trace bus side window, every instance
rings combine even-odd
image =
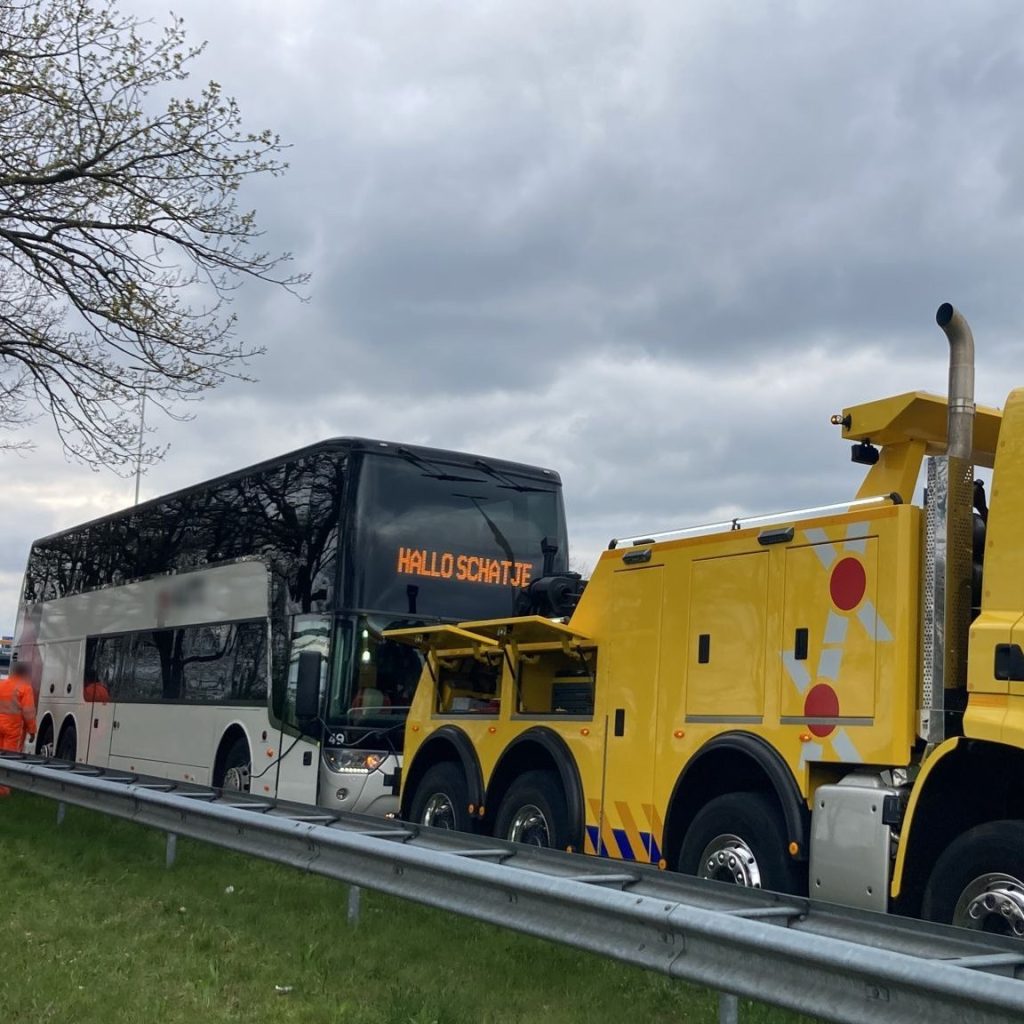
[[[241,623],[184,627],[181,651],[181,671],[183,682],[182,699],[200,703],[216,703],[230,700],[263,702],[266,698],[265,628],[261,620]]]
[[[180,688],[180,680],[171,674],[171,647],[174,641],[174,630],[152,630],[135,634],[126,663],[124,675],[121,681],[119,699],[135,701],[158,701],[162,699],[176,699]],[[168,671],[165,679],[165,664]]]
[[[109,637],[87,637],[85,664],[83,676],[83,698],[90,703],[107,703],[112,700],[124,651],[130,638],[126,636],[121,635]]]
[[[230,699],[263,703],[267,700],[268,686],[268,672],[266,642],[266,624],[262,619],[250,622],[239,623],[236,627],[234,660],[232,665]]]

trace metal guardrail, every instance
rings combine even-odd
[[[656,868],[540,849],[360,815],[327,813],[321,809],[26,755],[0,755],[0,783],[202,841],[590,951],[712,988],[839,1022],[874,1024],[879,1020],[948,1024],[1006,1024],[1024,1019],[1024,943],[1014,939],[927,924],[661,872]]]

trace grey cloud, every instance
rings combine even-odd
[[[304,2],[252,4],[191,0],[178,6],[194,36],[211,40],[201,70],[238,97],[250,125],[274,125],[293,145],[288,176],[251,185],[242,198],[257,209],[268,249],[294,249],[299,267],[315,272],[308,304],[249,284],[238,293],[239,333],[269,351],[251,367],[258,384],[233,383],[195,407],[191,424],[160,423],[171,455],[143,479],[144,495],[170,490],[333,434],[358,434],[450,446],[550,465],[564,474],[574,548],[593,557],[611,536],[708,520],[719,515],[822,504],[852,495],[860,478],[826,418],[844,404],[912,388],[945,388],[945,342],[932,320],[938,302],[952,299],[968,314],[978,341],[979,399],[996,404],[1024,363],[1018,281],[1023,254],[1022,10],[1017,3],[991,2],[951,12],[918,2],[901,6],[709,3],[406,3]],[[112,505],[130,500],[131,482],[102,480],[59,462],[45,446],[22,475],[39,486],[96,494]],[[42,512],[7,519],[8,545],[27,551],[28,536],[98,514],[49,492]],[[0,551],[0,571],[21,572],[25,556]]]

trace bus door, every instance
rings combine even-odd
[[[79,737],[79,758],[99,767],[107,767],[109,763],[112,731],[115,714],[116,683],[124,660],[125,638],[119,637],[91,637],[86,640],[84,668],[81,674],[83,707],[82,722],[85,733]]]
[[[607,684],[598,689],[611,698],[605,702],[606,734],[605,766],[599,826],[601,853],[612,857],[654,863],[660,858],[661,825],[653,804],[653,789],[662,607],[663,573],[661,565],[620,570],[613,581],[613,631],[609,638]]]
[[[86,744],[84,752],[86,761],[90,764],[102,767],[108,766],[110,752],[112,723],[114,719],[115,706],[110,700],[102,701],[94,700],[86,703],[83,717],[87,716],[88,726],[88,736],[81,739]]]
[[[321,675],[320,685],[321,705],[325,691],[329,664],[331,617],[317,614],[300,614],[293,617],[291,643],[283,706],[277,713],[286,725],[277,737],[281,750],[273,775],[277,798],[310,804],[316,803],[319,774],[319,737],[301,735],[294,712],[299,656],[304,651],[313,651],[320,655]],[[258,787],[254,779],[253,792],[261,792],[263,786],[270,783],[271,773]]]

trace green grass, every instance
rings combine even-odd
[[[72,807],[59,827],[54,802],[17,793],[0,803],[0,868],[2,875],[0,1010],[5,1024],[81,1024],[217,1022],[331,1024],[510,1024],[542,1020],[544,1024],[642,1021],[646,1024],[709,1024],[718,1020],[718,995],[658,975],[371,892],[364,892],[360,925],[346,926],[346,888],[338,883],[181,839],[174,868],[166,870],[164,835]],[[806,1018],[740,1001],[741,1024],[793,1024]]]

